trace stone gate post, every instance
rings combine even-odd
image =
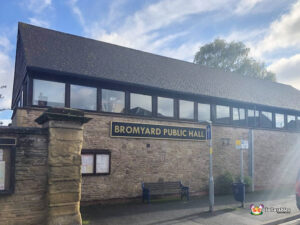
[[[48,179],[47,198],[48,210],[47,225],[82,225],[80,210],[81,184],[81,152],[83,140],[83,124],[89,121],[89,118],[84,117],[84,112],[78,110],[55,108],[50,108],[37,118],[36,122],[49,129],[48,156]]]

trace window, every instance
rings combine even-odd
[[[160,97],[159,96],[157,101],[158,105],[158,116],[170,117],[174,117],[174,100],[170,98]]]
[[[23,91],[21,91],[21,94],[17,104],[17,107],[23,107],[24,103],[23,105]]]
[[[283,128],[285,127],[284,114],[281,114],[275,113],[275,127],[278,128]]]
[[[257,110],[248,109],[248,116],[247,114],[248,118],[248,126],[252,127],[256,127],[254,126],[258,127],[259,125],[259,111]]]
[[[210,118],[210,104],[208,104],[198,103],[198,121],[208,121],[212,120]]]
[[[296,128],[296,116],[294,115],[287,115],[287,128],[294,129]]]
[[[217,105],[216,106],[216,122],[223,123],[230,123],[230,110],[229,106]]]
[[[272,113],[270,112],[262,111],[261,114],[261,127],[270,128],[272,128]]]
[[[147,116],[151,116],[152,114],[152,96],[140,94],[130,93],[130,112],[131,114]]]
[[[34,79],[33,82],[33,103],[34,105],[43,106],[64,107],[65,105],[65,84],[63,83],[54,82],[50,81],[38,80]]]
[[[81,172],[84,175],[109,175],[110,173],[110,168],[111,154],[109,150],[82,150],[82,156],[81,154],[82,159]]]
[[[183,100],[179,100],[179,118],[182,119],[194,119],[194,102],[190,101]]]
[[[246,125],[245,113],[245,109],[241,108],[233,108],[233,124],[236,125],[243,126],[241,125]]]
[[[90,110],[97,110],[97,88],[81,86],[77,85],[71,85],[70,90],[70,104],[71,108],[83,109]]]
[[[123,113],[124,113],[125,109],[125,92],[121,91],[117,91],[113,90],[102,89],[102,111],[106,112]]]

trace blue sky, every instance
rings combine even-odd
[[[211,42],[216,38],[222,38],[228,41],[241,41],[251,48],[251,56],[266,63],[268,69],[276,73],[278,82],[286,83],[300,89],[300,0],[191,0],[59,0],[1,0],[0,15],[0,82],[7,85],[7,89],[0,89],[1,93],[6,97],[0,100],[0,108],[9,108],[13,82],[14,64],[17,29],[17,25],[19,21],[108,42],[192,62],[194,55],[201,45]],[[11,116],[11,111],[1,111],[0,120],[7,124]]]

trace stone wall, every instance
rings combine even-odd
[[[16,224],[25,225],[30,225],[45,224],[45,220],[47,211],[46,199],[47,183],[47,153],[48,155],[47,147],[48,143],[47,138],[48,131],[42,129],[6,128],[0,127],[0,138],[8,137],[17,139],[15,170],[15,192],[11,195],[0,195],[0,225],[18,225]]]
[[[13,127],[0,127],[0,137],[4,142],[7,138],[16,139],[16,144],[11,147],[0,145],[0,148],[11,148],[15,149],[17,155],[10,157],[15,160],[15,179],[11,179],[16,187],[0,192],[0,225],[41,225],[45,224],[50,225],[82,225],[80,210],[81,186],[81,153],[83,138],[83,124],[89,120],[82,111],[70,109],[64,109],[50,108],[34,121],[43,126],[43,128]],[[13,171],[11,171],[10,178],[14,177]]]
[[[84,125],[84,134],[83,149],[92,149],[96,150],[107,149],[111,150],[111,174],[107,176],[84,176],[82,180],[82,201],[91,201],[118,198],[126,198],[137,197],[141,195],[141,182],[157,181],[161,179],[168,180],[180,180],[186,185],[190,186],[192,194],[204,193],[207,189],[208,179],[208,159],[209,155],[207,142],[203,142],[168,140],[145,139],[113,138],[109,137],[110,121],[119,121],[158,124],[179,126],[202,127],[196,123],[160,121],[149,119],[143,119],[96,113],[87,113],[87,116],[93,118],[90,122]],[[299,167],[300,155],[298,150],[300,133],[269,130],[255,129],[254,134],[255,166],[255,188],[268,188],[285,184],[294,184],[295,173]],[[214,174],[215,178],[226,170],[237,176],[240,171],[240,152],[235,149],[235,139],[248,139],[248,129],[222,126],[213,126]],[[42,109],[22,109],[20,114],[23,119],[19,121],[19,126],[37,125],[32,121],[42,113]],[[245,175],[248,175],[249,152],[245,151],[244,158],[244,165]]]

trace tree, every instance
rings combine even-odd
[[[0,95],[0,100],[4,98],[4,96],[1,92]],[[0,85],[0,89],[2,89],[6,88],[6,85],[2,85],[1,87]],[[4,108],[0,108],[0,111],[7,110]]]
[[[249,56],[250,48],[247,48],[244,43],[240,42],[232,42],[228,43],[224,40],[220,39],[215,39],[214,42],[204,45],[200,49],[196,54],[194,58],[194,63],[214,68],[218,68],[223,70],[227,72],[235,72],[243,76],[253,77],[267,80],[276,81],[276,75],[271,72],[266,70],[264,62],[259,62]]]
[[[0,85],[0,89],[2,89],[6,88],[6,85],[2,85],[1,87]],[[4,97],[2,93],[0,93],[0,99],[4,98]]]

